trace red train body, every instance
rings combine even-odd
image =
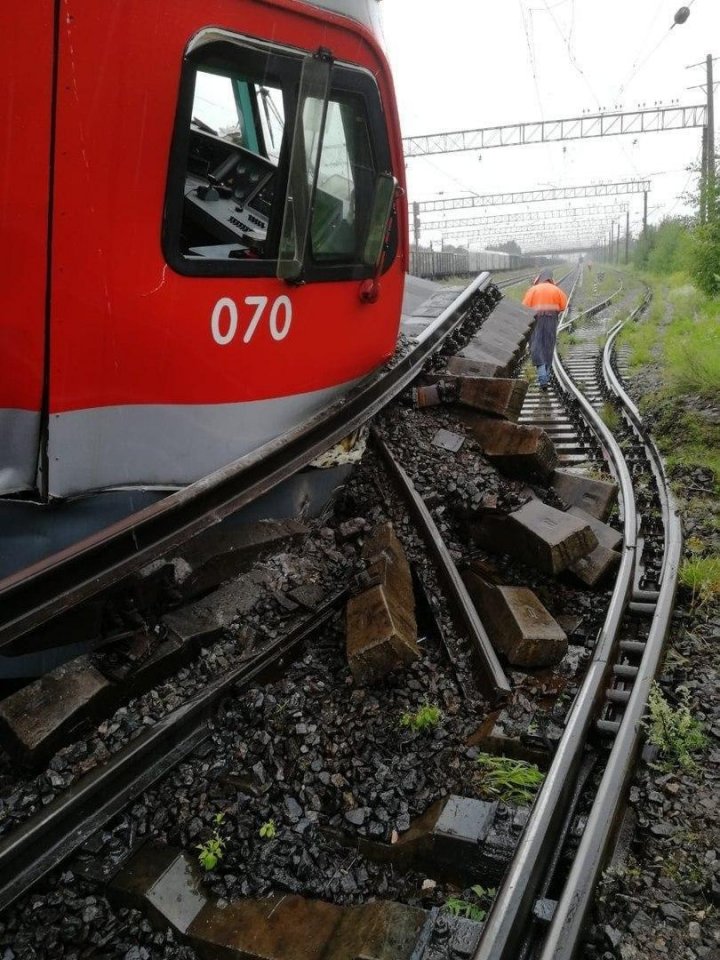
[[[390,356],[396,343],[407,262],[406,212],[402,189],[388,188],[389,174],[403,187],[402,147],[389,68],[372,27],[374,0],[328,0],[318,6],[348,11],[353,17],[290,0],[37,0],[5,11],[0,36],[0,130],[0,235],[5,269],[0,294],[0,493],[46,500],[123,487],[171,488],[191,482],[299,423]]]

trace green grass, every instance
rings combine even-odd
[[[425,704],[415,713],[405,712],[400,719],[401,726],[408,727],[414,731],[421,731],[433,728],[439,723],[442,717],[442,713],[439,708],[433,705]]]
[[[660,323],[664,314],[664,304],[662,296],[656,291],[650,307],[637,321],[628,323],[624,327],[619,336],[618,343],[629,347],[629,365],[632,370],[649,364],[659,357]]]
[[[502,290],[503,296],[515,302],[520,303],[529,288],[529,283],[527,282],[517,284],[507,287]]]
[[[603,404],[599,412],[601,418],[610,431],[614,433],[618,430],[621,422],[621,418],[619,413],[614,405],[606,401]]]
[[[557,344],[557,348],[559,355],[563,358],[565,358],[569,347],[577,344],[580,341],[571,328],[566,331],[561,332],[558,337]]]
[[[628,346],[629,350],[628,362],[631,370],[636,370],[640,367],[651,364],[656,356],[656,350],[658,343],[657,327],[652,325],[649,321],[642,321],[635,324],[627,324],[619,336],[620,344]]]
[[[671,471],[680,470],[684,472],[699,468],[712,470],[716,480],[716,491],[720,494],[720,426],[697,411],[683,409],[682,395],[678,395],[668,402],[661,397],[648,397],[641,406],[644,413],[655,413],[656,417],[652,426],[653,433]],[[695,492],[683,477],[679,482],[677,492],[687,497]],[[702,512],[709,511],[706,503]]]
[[[693,754],[704,748],[706,740],[701,724],[693,717],[689,707],[687,693],[678,707],[674,708],[666,701],[659,686],[654,682],[648,699],[649,714],[645,722],[649,742],[658,747],[661,759],[661,768],[669,770],[676,770],[678,765],[687,771],[694,771],[697,765]]]
[[[681,585],[692,591],[693,604],[704,605],[720,598],[720,557],[716,556],[709,557],[695,557],[685,560],[680,568],[679,581]]]
[[[521,761],[482,753],[476,760],[479,767],[478,785],[481,793],[492,798],[505,802],[523,805],[531,803],[545,776],[536,765]]]
[[[712,399],[720,396],[720,302],[704,298],[692,287],[686,284],[671,292],[671,300],[674,310],[672,322],[669,326],[664,341],[664,357],[670,385],[676,391]]]
[[[610,268],[604,267],[600,270],[605,274],[602,281],[595,283],[592,289],[594,296],[594,300],[601,300],[608,297],[617,291],[624,279],[615,268]],[[586,285],[591,275],[585,272],[585,283]],[[592,276],[595,277],[595,269]]]
[[[652,416],[651,428],[671,470],[690,471],[698,467],[711,470],[716,478],[716,491],[720,494],[720,423],[715,421],[720,399],[720,301],[706,297],[690,284],[685,275],[676,273],[659,279],[645,275],[644,279],[651,284],[654,297],[650,308],[636,323],[626,324],[620,335],[620,342],[629,348],[629,364],[632,371],[649,364],[661,368],[663,384],[658,393],[644,398],[640,405],[644,414]],[[694,493],[683,476],[676,487],[679,494],[691,499]]]

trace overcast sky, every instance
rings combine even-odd
[[[685,68],[704,59],[706,54],[720,55],[720,1],[692,0],[689,21],[670,30],[679,0],[481,0],[382,0],[387,48],[394,73],[404,136],[545,119],[558,119],[606,109],[705,102],[704,90],[687,88],[705,82],[704,70]],[[700,129],[503,148],[407,160],[409,200],[419,200],[643,178],[651,181],[650,222],[689,211],[681,195],[697,181],[686,168],[700,157]],[[510,208],[492,206],[487,215],[608,204],[614,201],[581,200]],[[631,228],[635,233],[642,223],[641,195],[619,199],[631,203]],[[494,240],[507,240],[513,231],[502,228]],[[440,240],[440,232],[424,233],[423,241]],[[466,216],[481,216],[485,211],[473,210]]]

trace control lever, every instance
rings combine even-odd
[[[220,194],[216,185],[211,183],[212,184],[198,186],[196,191],[198,198],[206,202],[216,201],[220,199]]]

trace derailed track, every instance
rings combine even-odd
[[[209,723],[215,709],[225,695],[235,687],[244,688],[269,669],[279,667],[300,648],[306,639],[322,627],[335,613],[349,591],[344,590],[321,607],[308,623],[280,639],[255,657],[213,683],[204,691],[170,714],[144,735],[133,741],[105,765],[83,779],[38,816],[19,828],[0,844],[0,911],[6,908],[42,877],[59,864],[128,803],[180,762],[209,735]]]
[[[562,737],[510,867],[488,916],[474,960],[515,960],[522,957],[539,957],[543,960],[569,960],[577,955],[592,897],[621,816],[623,803],[642,737],[641,723],[650,687],[659,666],[671,618],[682,546],[680,523],[657,450],[613,370],[612,347],[625,320],[611,330],[602,353],[597,349],[596,374],[637,442],[645,449],[645,472],[654,477],[662,510],[663,561],[658,592],[637,590],[642,552],[638,538],[639,523],[632,477],[626,455],[598,412],[600,394],[589,400],[593,385],[580,387],[568,370],[572,365],[572,355],[564,362],[556,352],[553,368],[560,397],[579,406],[619,481],[625,545],[613,594],[586,678],[569,714]],[[615,737],[572,868],[562,880],[556,875],[560,849],[566,841],[588,739],[596,726],[601,732]],[[650,630],[644,642],[626,638],[629,617],[652,615]],[[622,704],[622,718],[604,722],[600,717],[606,700],[612,711]],[[621,695],[611,688],[613,677],[620,677],[624,688]],[[648,303],[647,298],[631,319]]]
[[[17,641],[50,621],[116,585],[157,558],[264,495],[374,416],[415,378],[426,361],[468,320],[481,319],[487,307],[491,276],[485,272],[476,278],[419,337],[413,349],[387,370],[379,372],[361,383],[356,390],[304,425],[134,515],[0,583],[0,650],[9,655],[19,652]],[[490,294],[490,302],[494,304],[496,295]]]
[[[284,641],[266,652],[264,661],[250,661],[239,671],[216,684],[207,692],[209,699],[196,698],[177,713],[193,716],[187,726],[180,722],[177,728],[177,743],[173,738],[172,722],[163,723],[131,745],[125,753],[125,767],[130,776],[124,794],[120,791],[114,796],[116,781],[112,772],[108,772],[108,779],[103,780],[104,772],[78,785],[79,813],[88,817],[73,827],[71,820],[67,820],[66,841],[63,845],[57,820],[54,826],[51,815],[57,811],[51,806],[42,815],[26,825],[24,846],[19,832],[2,848],[5,858],[2,864],[16,874],[6,891],[12,899],[19,891],[17,884],[28,886],[40,873],[37,856],[48,845],[50,857],[46,862],[48,868],[77,846],[92,828],[101,825],[122,803],[122,796],[128,799],[157,779],[168,766],[187,754],[183,744],[188,743],[188,750],[203,739],[210,707],[217,701],[219,690],[227,690],[232,683],[243,684],[244,670],[251,671],[250,679],[258,674],[252,670],[265,668],[286,654]],[[564,869],[561,859],[562,840],[567,835],[575,809],[584,791],[590,769],[585,760],[584,749],[585,735],[592,731],[592,718],[597,718],[609,681],[609,675],[614,672],[609,650],[611,645],[608,639],[605,646],[599,645],[588,675],[595,680],[595,697],[584,688],[577,697],[570,716],[569,725],[579,712],[579,704],[592,702],[593,713],[589,724],[581,731],[576,729],[575,741],[569,744],[563,739],[556,755],[556,762],[562,751],[573,763],[573,778],[565,780],[555,776],[557,806],[550,803],[554,794],[545,792],[552,773],[552,767],[543,792],[535,805],[535,811],[542,810],[543,805],[553,818],[552,834],[541,834],[546,826],[541,822],[535,831],[537,837],[541,837],[542,856],[535,862],[526,857],[522,882],[531,875],[530,884],[526,886],[522,909],[527,908],[530,925],[521,925],[516,913],[511,932],[520,936],[518,949],[510,948],[508,953],[488,954],[494,956],[522,956],[526,946],[528,955],[536,955],[541,948],[543,930],[539,924],[532,930],[532,918],[537,901],[541,899],[547,916],[548,904],[560,898],[560,905],[555,905],[555,915],[559,918],[563,900],[559,893],[559,869]],[[628,537],[624,553],[639,552],[635,526],[624,501],[623,505],[625,526],[633,529]],[[431,524],[420,523],[417,530],[428,542],[441,548],[445,547],[438,529]],[[613,732],[609,726],[618,722],[609,711],[618,709],[622,704],[621,698],[609,697],[603,721],[605,732]],[[486,670],[495,691],[503,691],[503,674]],[[295,647],[299,646],[303,637],[313,631],[312,623],[307,623],[295,636]],[[424,506],[419,496],[412,498],[410,486],[406,483],[406,496],[411,513],[421,513],[410,504],[410,498]],[[646,589],[635,592],[635,600],[648,603],[651,592]],[[596,448],[611,446],[612,438],[600,435],[595,444]],[[634,575],[625,586],[625,600],[632,595],[636,579]],[[428,914],[427,931],[430,936],[437,914],[437,909]],[[534,833],[532,818],[519,847],[522,854],[524,842]],[[106,790],[92,795],[93,779],[105,784]],[[600,639],[609,637],[608,624],[613,608],[612,604]],[[624,685],[629,671],[626,664],[619,664],[623,669],[620,674]],[[497,911],[497,904],[486,925],[486,931],[490,930]],[[483,644],[483,632],[481,623],[474,642]],[[598,834],[603,845],[610,839],[606,829]],[[425,949],[419,941],[414,956],[423,957]],[[436,556],[437,569],[442,579],[442,559]],[[448,569],[452,580],[453,561],[446,556]],[[575,916],[581,907],[573,903],[570,908]],[[627,557],[623,557],[621,575],[629,563]],[[93,814],[92,805],[99,800],[101,808]],[[162,755],[169,743],[172,751],[167,758]],[[71,806],[70,797],[65,797],[60,805]],[[331,602],[326,608],[329,617],[334,608]],[[140,768],[149,761],[146,775]],[[137,760],[137,769],[132,769],[133,758]],[[290,644],[292,635],[284,639]],[[508,880],[515,868],[511,866]],[[571,950],[578,940],[573,939]],[[474,637],[470,629],[467,636]],[[594,404],[587,404],[592,411]],[[479,928],[476,924],[475,937]],[[153,756],[153,743],[156,748]]]
[[[162,502],[86,542],[78,551],[71,551],[40,565],[23,578],[12,578],[7,592],[19,612],[5,620],[5,633],[0,632],[7,649],[32,628],[88,598],[261,495],[377,413],[417,376],[426,360],[444,346],[466,323],[472,326],[483,320],[498,297],[484,273],[421,333],[414,349],[390,370],[375,377],[352,396],[303,428]],[[208,724],[222,697],[233,688],[245,686],[271,668],[278,668],[334,615],[348,593],[347,588],[328,601],[305,623],[214,683],[130,744],[104,766],[82,780],[0,843],[0,910],[4,909],[65,858],[128,803],[185,758],[208,734]],[[506,693],[510,688],[461,583],[455,574],[470,640],[484,649],[483,665],[492,691]],[[35,607],[22,607],[35,583]],[[94,562],[101,566],[91,577]]]

